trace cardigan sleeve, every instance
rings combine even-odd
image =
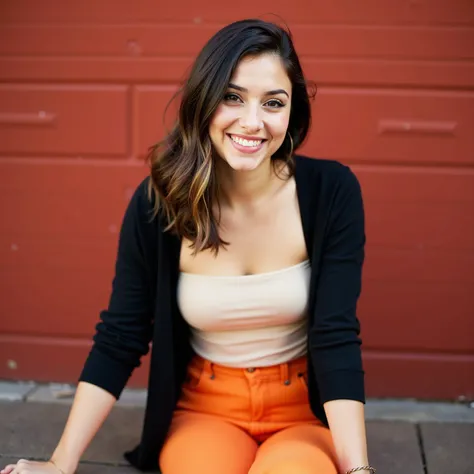
[[[136,190],[126,210],[121,227],[112,290],[107,310],[101,312],[94,337],[94,342],[79,379],[102,388],[118,399],[134,369],[140,365],[140,358],[148,352],[152,333],[152,280],[147,263],[147,233],[151,225],[148,211],[150,207],[146,193],[146,179]]]
[[[343,167],[333,194],[323,246],[317,283],[314,319],[310,334],[310,351],[322,403],[337,399],[349,399],[365,402],[364,387],[364,374],[362,366],[359,332],[360,327],[356,312],[356,308],[361,289],[361,277],[364,258],[365,232],[363,200],[359,183],[356,177],[348,167]]]

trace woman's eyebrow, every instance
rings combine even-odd
[[[289,99],[289,94],[283,89],[278,89],[274,90],[268,91],[263,95],[268,96],[273,95],[282,94],[286,95]],[[245,88],[232,83],[229,83],[228,87],[239,91],[247,93],[249,91]]]

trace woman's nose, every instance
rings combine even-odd
[[[259,109],[256,107],[250,106],[246,107],[240,119],[240,123],[241,127],[247,131],[251,132],[260,131],[263,127],[263,123],[261,115]]]

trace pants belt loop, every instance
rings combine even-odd
[[[203,372],[206,373],[210,373],[210,377],[211,379],[215,379],[214,367],[214,363],[206,359],[204,359]]]
[[[282,363],[284,364],[280,364],[280,368],[281,382],[286,385],[288,385],[290,384],[289,373],[289,367],[288,363]]]

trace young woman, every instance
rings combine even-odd
[[[363,407],[364,387],[356,306],[360,291],[365,238],[363,205],[358,181],[350,169],[336,162],[295,156],[310,127],[310,109],[307,85],[289,34],[277,25],[258,20],[245,20],[228,25],[211,38],[200,53],[181,93],[181,105],[176,125],[163,142],[151,151],[151,175],[138,187],[125,214],[121,232],[112,294],[108,309],[102,313],[94,344],[83,371],[65,431],[49,463],[22,461],[5,469],[2,473],[74,473],[81,456],[119,396],[133,370],[153,342],[147,404],[140,446],[125,455],[130,463],[143,470],[161,469],[162,474],[323,474],[376,472],[368,463]]]

